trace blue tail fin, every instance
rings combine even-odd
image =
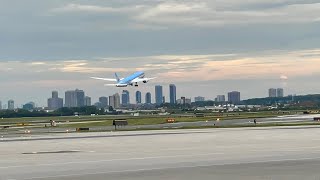
[[[121,81],[120,80],[116,72],[115,75],[117,82]]]

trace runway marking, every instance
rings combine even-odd
[[[320,158],[320,157],[318,158],[306,158],[286,159],[276,160],[256,161],[247,162],[233,163],[225,163],[219,164],[201,165],[197,165],[170,167],[150,168],[133,169],[129,170],[108,171],[103,171],[91,173],[82,173],[64,175],[48,176],[43,176],[27,178],[23,179],[25,180],[40,179],[51,178],[55,178],[68,177],[77,176],[92,175],[103,174],[122,173],[134,172],[147,171],[161,170],[168,169],[174,169],[189,168],[206,167],[215,166],[234,165],[248,164],[263,163],[281,162],[286,161],[294,161],[313,160],[319,160]]]
[[[113,159],[94,161],[87,161],[69,162],[61,163],[43,164],[30,165],[12,166],[6,166],[0,167],[0,169],[18,168],[25,167],[45,166],[65,165],[72,164],[79,164],[84,163],[82,164],[91,163],[107,162],[118,161],[122,161],[139,160],[153,159],[170,158],[187,157],[201,156],[216,155],[225,154],[223,153],[208,153],[204,154],[200,154],[184,155],[164,156],[155,156],[135,158],[119,159]]]

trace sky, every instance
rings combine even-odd
[[[1,84],[0,97],[3,105],[10,99],[14,99],[18,107],[27,102],[34,101],[39,106],[46,106],[46,99],[51,96],[51,90],[59,90],[59,97],[64,97],[64,91],[78,88],[83,90],[96,102],[99,96],[109,96],[124,89],[104,86],[105,82],[88,78],[94,76],[112,78],[117,71],[122,78],[138,70],[145,71],[147,77],[158,77],[147,84],[142,84],[139,88],[127,87],[131,94],[131,101],[134,101],[134,92],[139,89],[143,94],[150,91],[154,97],[154,85],[162,84],[168,101],[169,83],[177,84],[177,97],[184,96],[191,98],[200,95],[212,100],[218,95],[237,90],[241,92],[241,99],[260,97],[266,97],[268,88],[283,87],[286,94],[311,94],[320,93],[319,81],[320,77],[320,0],[150,0],[57,0],[53,1],[33,0],[24,1],[16,0],[0,0],[0,80]]]

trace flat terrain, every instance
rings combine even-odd
[[[278,127],[222,129],[175,130],[120,132],[80,133],[43,135],[28,137],[19,137],[3,139],[0,143],[0,179],[43,179],[47,180],[60,179],[68,180],[75,179],[149,179],[155,180],[166,179],[227,179],[254,180],[258,179],[265,180],[284,179],[311,180],[320,179],[320,172],[318,168],[320,164],[320,128],[316,126],[305,126],[301,127]]]

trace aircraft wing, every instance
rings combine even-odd
[[[132,83],[139,82],[149,82],[147,81],[157,78],[155,77],[151,78],[137,78],[131,81]]]
[[[129,85],[127,84],[104,84],[104,86],[111,86],[122,87],[126,87]]]
[[[108,81],[112,81],[117,82],[117,79],[105,78],[95,77],[91,77],[92,79],[103,80]]]

